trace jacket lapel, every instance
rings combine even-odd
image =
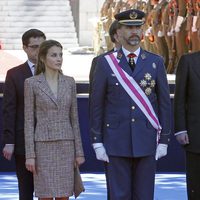
[[[55,96],[49,86],[47,82],[43,73],[39,75],[39,80],[38,78],[39,84],[39,86],[40,90],[44,92],[57,106],[57,100]]]
[[[66,95],[67,91],[67,89],[66,89],[68,85],[67,82],[67,81],[63,75],[61,74],[59,74],[58,86],[58,90],[57,101],[60,102],[61,102],[63,97]],[[69,89],[68,91],[70,91]]]
[[[127,61],[127,59],[122,50],[123,49],[120,49],[117,54],[117,58],[119,61],[119,66],[127,73],[131,76],[132,76],[132,71]]]
[[[142,69],[143,71],[144,66],[145,68],[144,61],[147,57],[147,56],[144,50],[142,49],[141,48],[140,53],[138,57],[135,69],[133,73],[133,77],[135,77]]]
[[[23,65],[23,72],[24,80],[32,76],[33,76],[30,68],[28,64],[28,62],[25,62]]]

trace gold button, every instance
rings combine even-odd
[[[136,109],[135,108],[135,106],[132,106],[132,110]]]
[[[119,85],[119,83],[116,83],[116,85]]]
[[[132,118],[132,122],[135,122],[135,120],[136,119]]]
[[[105,126],[109,127],[109,124],[108,124]]]

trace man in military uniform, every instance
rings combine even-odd
[[[173,33],[168,34],[171,29],[173,25],[172,19],[173,21],[174,14],[173,10],[170,8],[170,4],[168,3],[167,3],[164,8],[162,14],[162,26],[165,39],[167,44],[168,54],[168,66],[166,66],[167,68],[167,73],[172,74],[170,73],[174,73],[174,68],[176,60],[176,53],[175,36],[174,37]]]
[[[199,51],[200,49],[199,37],[197,29],[197,23],[198,17],[197,15],[199,10],[197,2],[197,0],[186,0],[185,6],[187,9],[187,24],[188,38],[189,52],[192,52]]]
[[[105,42],[107,49],[107,51],[111,50],[113,47],[113,45],[110,39],[109,34],[109,28],[112,22],[112,18],[113,8],[114,0],[106,0],[103,5],[101,11],[101,19],[103,24],[103,28],[104,34]]]
[[[167,1],[165,0],[151,0],[151,1],[154,6],[151,12],[151,22],[153,35],[155,39],[155,43],[156,53],[160,55],[164,58],[165,64],[167,67],[168,63],[168,49],[166,41],[164,36],[162,24],[162,14],[166,4],[167,4]]]
[[[148,6],[148,11],[146,17],[146,28],[144,24],[145,36],[144,34],[145,42],[145,49],[154,53],[157,53],[158,52],[155,40],[155,36],[154,36],[152,28],[153,24],[153,17],[154,9],[153,11],[154,3],[155,2],[149,1]]]
[[[90,130],[91,138],[97,159],[107,162],[108,175],[110,195],[110,200],[132,200],[136,199],[149,200],[153,200],[154,192],[154,185],[156,166],[156,160],[166,155],[170,132],[171,105],[169,94],[169,89],[163,59],[159,56],[146,51],[140,47],[140,43],[142,36],[142,26],[145,22],[145,13],[139,10],[131,9],[115,15],[115,19],[119,22],[120,26],[117,32],[121,38],[122,46],[119,51],[108,54],[99,58],[97,64],[93,77],[91,94],[90,95]]]
[[[174,1],[173,5],[175,14],[175,22],[174,27],[176,42],[177,62],[179,60],[182,55],[188,52],[187,41],[187,37],[186,24],[187,26],[185,19],[184,21],[186,14],[186,5],[185,0],[172,0]]]
[[[196,5],[197,17],[196,26],[198,38],[198,42],[200,45],[200,0],[196,0],[195,7]]]

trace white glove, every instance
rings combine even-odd
[[[150,26],[145,32],[145,36],[147,36],[147,37],[152,34],[152,27]]]
[[[109,162],[109,160],[104,147],[103,144],[104,143],[94,143],[92,144],[95,151],[97,160],[106,161],[104,162]]]
[[[184,17],[180,16],[178,16],[176,21],[175,32],[180,32],[180,28],[184,20]]]
[[[161,31],[159,30],[157,34],[158,37],[163,37],[164,35],[163,31]]]
[[[161,158],[162,157],[163,157],[167,155],[167,149],[168,145],[166,144],[158,144],[156,151],[155,159],[157,160]]]
[[[196,24],[197,20],[197,16],[193,16],[193,23],[192,28],[192,32],[196,32],[197,30]]]
[[[170,31],[167,32],[167,36],[172,36],[174,33],[174,28],[172,27]]]

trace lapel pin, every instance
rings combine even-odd
[[[157,64],[153,63],[152,64],[153,69],[156,69],[156,65]]]
[[[146,59],[146,55],[143,53],[142,52],[141,57],[143,60]]]

